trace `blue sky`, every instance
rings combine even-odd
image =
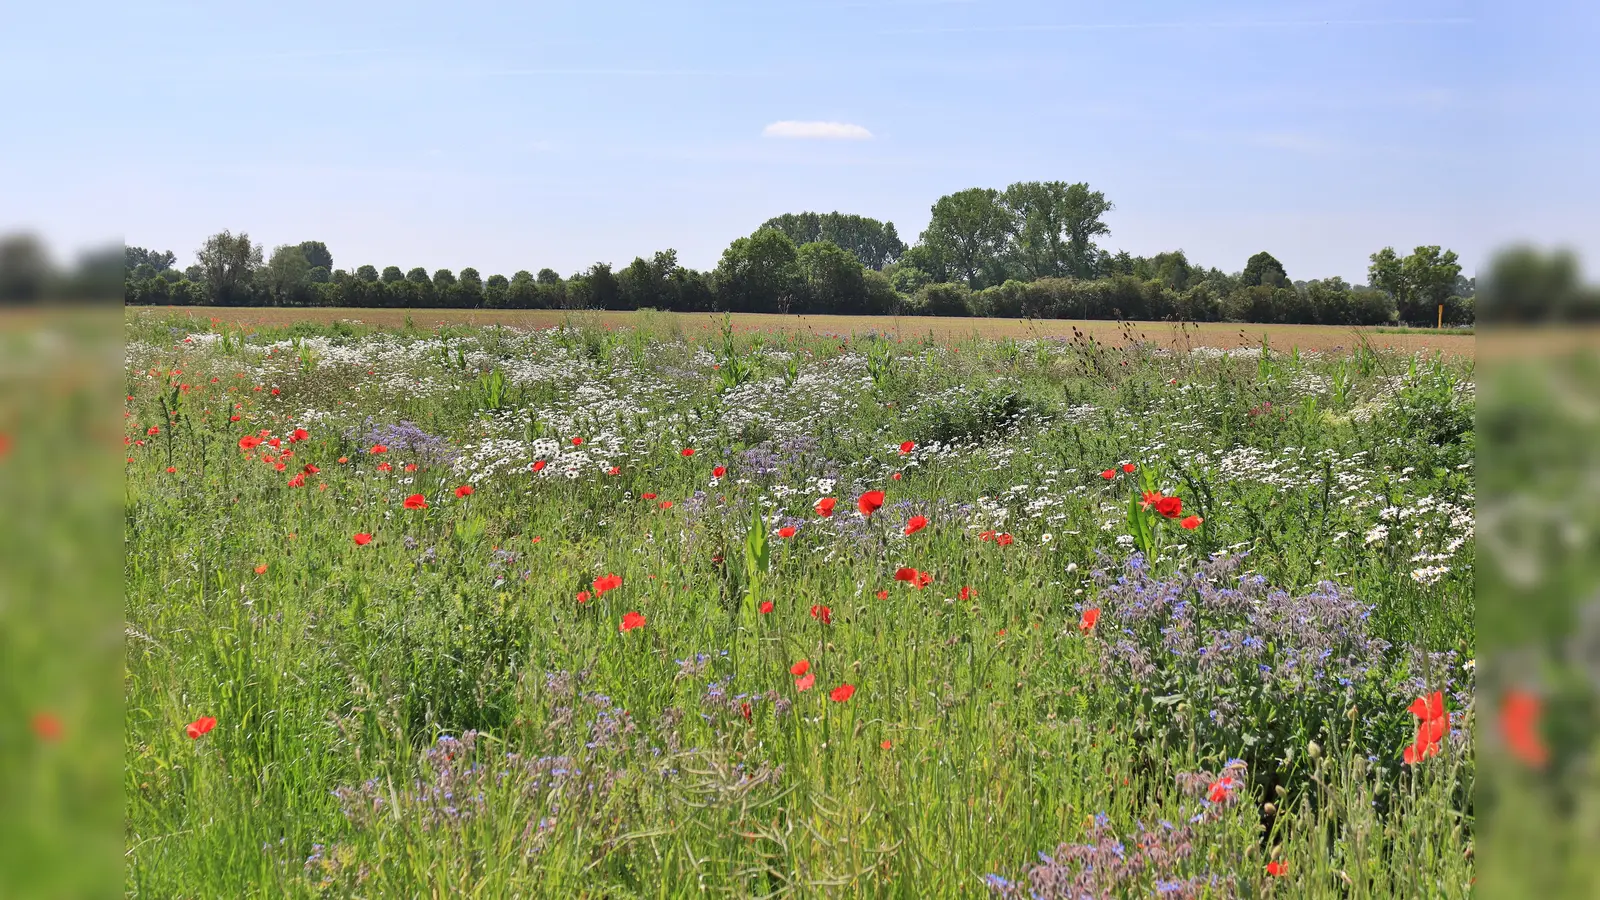
[[[476,267],[485,275],[551,267],[564,274],[673,246],[685,264],[710,269],[731,240],[782,211],[837,210],[892,220],[909,243],[942,193],[1025,180],[1087,181],[1116,204],[1103,246],[1145,254],[1182,247],[1194,262],[1236,272],[1252,252],[1270,250],[1296,279],[1337,275],[1363,282],[1368,254],[1385,245],[1445,244],[1471,269],[1510,239],[1576,245],[1593,265],[1600,180],[1594,95],[1600,94],[1594,3],[1494,4],[1448,0],[1084,3],[1040,0],[592,1],[585,2],[456,3],[34,4],[0,13],[0,71],[13,92],[0,140],[0,228],[34,227],[62,249],[110,239],[176,252],[185,265],[206,235],[227,227],[267,244],[323,239],[340,266]]]

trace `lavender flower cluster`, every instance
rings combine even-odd
[[[991,895],[1009,900],[1097,900],[1101,898],[1155,894],[1162,897],[1191,898],[1237,895],[1237,875],[1205,871],[1195,852],[1203,828],[1221,820],[1223,810],[1232,805],[1232,793],[1214,802],[1203,796],[1201,810],[1182,825],[1160,819],[1153,828],[1137,821],[1134,836],[1119,835],[1104,812],[1097,815],[1081,841],[1061,843],[1052,854],[1039,853],[1040,863],[1030,868],[1023,881],[1014,881],[994,872],[984,878]],[[1180,776],[1180,788],[1190,784],[1201,784],[1201,794],[1213,791],[1220,777],[1242,778],[1246,769],[1240,761],[1231,761],[1223,776],[1192,772]]]
[[[1342,739],[1354,731],[1371,755],[1396,755],[1405,739],[1403,709],[1424,687],[1413,661],[1391,651],[1390,645],[1369,633],[1370,607],[1341,586],[1325,581],[1303,595],[1272,588],[1261,575],[1241,572],[1244,555],[1218,555],[1189,572],[1158,578],[1137,553],[1120,567],[1101,566],[1092,573],[1098,592],[1102,635],[1101,667],[1112,693],[1146,734],[1187,744],[1192,735],[1203,752],[1224,756],[1241,753],[1253,761],[1292,757],[1292,750],[1335,730]],[[1453,670],[1447,658],[1439,658],[1434,684]]]
[[[413,454],[423,461],[435,464],[451,464],[460,456],[458,449],[450,446],[446,439],[423,430],[413,422],[405,421],[389,424],[375,424],[373,419],[367,418],[361,427],[347,430],[344,437],[359,444],[364,448],[379,444],[389,448],[390,452],[404,452]]]

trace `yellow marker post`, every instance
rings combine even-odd
[[[1438,307],[1438,329],[1442,330],[1442,319],[1444,308],[1444,304],[1440,303]]]

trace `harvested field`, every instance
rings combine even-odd
[[[904,336],[933,334],[943,339],[978,335],[987,338],[1072,337],[1077,331],[1104,343],[1121,344],[1131,336],[1166,346],[1258,347],[1264,338],[1275,348],[1339,352],[1358,346],[1363,339],[1375,348],[1411,353],[1436,351],[1452,357],[1474,357],[1476,346],[1474,336],[1430,333],[1386,333],[1377,329],[1310,325],[1270,325],[1224,322],[1180,324],[1163,322],[1122,323],[1104,320],[1037,320],[974,318],[775,315],[734,313],[733,322],[736,331],[793,331],[844,335],[871,332]],[[641,314],[629,311],[392,309],[356,308],[271,308],[145,307],[129,313],[138,316],[186,316],[206,326],[212,318],[238,326],[285,326],[300,322],[325,323],[347,321],[387,328],[404,326],[408,316],[417,327],[433,329],[439,325],[501,325],[525,328],[549,327],[574,318],[615,328],[633,324]],[[688,335],[719,329],[720,313],[645,313],[649,316]]]

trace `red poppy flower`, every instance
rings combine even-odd
[[[760,604],[759,613],[764,615],[772,612],[774,608],[774,604],[773,601],[764,601]]]
[[[571,438],[571,444],[574,446],[579,446],[584,442],[582,437],[575,436]]]
[[[911,582],[915,580],[918,573],[916,569],[909,567],[901,567],[896,570],[894,578],[899,581]]]
[[[353,535],[354,542],[359,546],[364,546],[370,543],[373,539],[373,535],[369,533],[357,533]]]
[[[802,659],[790,666],[790,674],[797,677],[806,674],[810,667],[809,660]]]
[[[752,709],[750,703],[746,702],[740,702],[741,714],[746,721],[750,721],[752,717]]]
[[[1008,533],[1000,533],[995,536],[995,542],[997,545],[1004,546],[1010,545],[1015,541],[1012,535]]]
[[[796,532],[795,527],[786,526],[781,528],[777,532],[778,536],[782,538],[792,538]]]
[[[902,480],[902,473],[898,472],[894,472],[891,476],[891,480],[898,481]]]
[[[843,684],[833,689],[829,694],[829,699],[835,702],[843,702],[847,701],[852,697],[856,690],[854,686],[849,684]]]
[[[831,624],[831,608],[824,605],[813,605],[810,610],[810,614],[813,618],[817,618],[824,624]]]
[[[287,483],[288,487],[294,488],[303,487],[305,483],[305,473],[301,472],[290,478]]]
[[[1079,625],[1080,631],[1086,633],[1093,629],[1097,623],[1100,613],[1099,608],[1091,608],[1084,611],[1081,617]]]
[[[1127,463],[1121,466],[1122,472],[1131,474],[1136,471],[1136,466],[1131,463]]]
[[[303,471],[307,474],[319,474],[321,469],[313,464],[308,463],[303,467]]]
[[[620,475],[620,468],[615,466],[609,468],[607,474],[613,476]]]
[[[1198,528],[1204,521],[1201,517],[1191,514],[1180,521],[1180,526],[1187,530],[1193,530]]]
[[[587,603],[590,597],[590,593],[586,590],[579,590],[576,595],[577,602],[581,604]]]
[[[348,457],[344,456],[340,456],[337,461],[340,464],[344,464],[348,463]]]
[[[975,593],[970,586],[962,586],[958,592],[959,599],[965,601],[971,599],[975,594]]]
[[[1534,768],[1542,768],[1548,761],[1549,753],[1539,734],[1538,723],[1541,713],[1541,701],[1534,693],[1519,689],[1510,689],[1504,696],[1499,717],[1500,731],[1513,755],[1522,762]]]
[[[892,740],[886,739],[881,742],[880,747],[884,750],[888,750],[892,749]]]
[[[42,712],[34,715],[31,721],[32,728],[37,737],[48,742],[54,742],[60,740],[64,730],[60,719],[49,713]]]
[[[266,444],[275,449],[280,448],[282,443],[279,438],[274,437],[269,439]]]
[[[1418,719],[1418,731],[1412,744],[1403,750],[1403,761],[1407,764],[1415,764],[1424,759],[1439,754],[1442,740],[1449,730],[1449,714],[1445,708],[1442,692],[1436,691],[1426,697],[1417,697],[1407,709]]]
[[[252,450],[262,442],[253,435],[247,435],[239,439],[238,444],[241,450],[248,451]]]
[[[1233,792],[1241,786],[1241,781],[1230,776],[1223,776],[1208,787],[1207,799],[1213,803],[1225,803],[1233,798]]]
[[[387,462],[380,462],[376,468],[381,472],[392,472],[392,465]]]
[[[548,464],[546,460],[538,460],[533,462],[530,467],[532,471],[536,473],[542,471]]]
[[[1108,469],[1100,473],[1102,478],[1109,481],[1115,478],[1117,473],[1114,469]]]
[[[879,490],[874,490],[863,493],[858,499],[858,508],[863,516],[869,516],[875,511],[883,506],[885,499],[884,491]]]
[[[712,473],[714,478],[722,478],[726,473],[726,466],[718,466],[714,468]]]
[[[653,493],[642,493],[641,498],[645,500],[653,500],[657,498],[657,494]]]
[[[1276,877],[1283,877],[1287,875],[1288,867],[1286,862],[1274,860],[1266,865],[1266,871],[1269,876]]]
[[[822,517],[831,517],[837,502],[835,498],[829,497],[825,497],[817,501],[814,507],[817,514]]]
[[[887,590],[880,590],[877,594],[877,598],[880,600],[886,600],[889,596]]]
[[[978,537],[980,541],[987,541],[991,540],[995,537],[996,532],[992,530],[987,530],[980,533]]]
[[[402,504],[407,509],[423,509],[427,508],[427,503],[423,494],[418,493],[407,496]]]
[[[809,690],[813,686],[815,679],[815,673],[809,673],[795,681],[796,690],[801,692]]]
[[[268,566],[264,564],[256,566],[254,570],[256,574],[260,575],[265,574],[268,570]]]
[[[614,574],[608,574],[597,578],[591,583],[597,596],[601,595],[622,585],[622,577]]]
[[[157,426],[150,426],[147,430],[147,435],[152,436],[158,435],[160,432],[160,428]]]
[[[170,466],[165,470],[169,474],[175,474],[177,470],[175,466]]]
[[[192,739],[197,739],[214,728],[218,721],[213,717],[206,716],[198,719],[186,726],[185,731],[186,735]]]
[[[692,448],[683,448],[680,452],[681,456],[685,457],[685,458],[694,456],[695,450]]]
[[[928,522],[925,516],[917,515],[910,518],[904,530],[904,534],[908,536],[914,534],[923,529],[927,526]]]
[[[291,442],[298,442],[306,440],[309,438],[309,433],[305,429],[297,428],[293,432],[290,438]]]
[[[1162,494],[1157,491],[1143,491],[1141,497],[1140,506],[1144,509],[1149,509],[1162,499]]]
[[[1158,513],[1163,516],[1170,519],[1179,517],[1182,512],[1182,503],[1181,499],[1175,496],[1161,497],[1155,504],[1155,508]]]
[[[899,450],[901,455],[905,455],[910,453],[914,449],[916,445],[914,441],[907,440],[901,444]]]
[[[405,465],[404,469],[405,472],[414,472],[418,470],[418,464],[413,463]]]
[[[635,611],[631,611],[623,615],[619,628],[620,632],[625,632],[642,627],[646,624],[646,620],[643,615]]]
[[[380,444],[375,444],[368,452],[372,454],[382,454],[388,452],[388,448],[384,445]]]
[[[463,498],[469,496],[474,493],[474,488],[470,485],[462,485],[455,489],[455,495],[459,498]]]

